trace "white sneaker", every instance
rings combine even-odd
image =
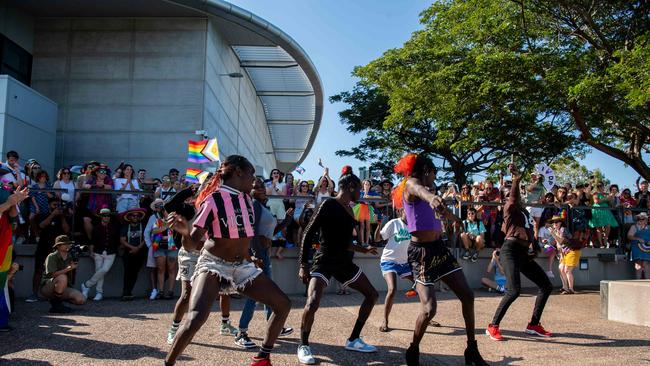
[[[167,342],[169,345],[173,344],[174,339],[178,329],[178,327],[175,328],[176,327],[171,326],[168,332],[167,341]]]
[[[157,296],[158,292],[158,290],[154,288],[151,293],[149,299],[151,300],[155,300]]]
[[[546,273],[549,279],[550,278],[555,278],[554,273],[551,271],[547,271]]]
[[[93,301],[101,301],[103,298],[103,294],[99,292],[97,292],[93,299]]]
[[[345,349],[352,351],[355,351],[365,353],[369,353],[376,352],[377,348],[371,345],[366,344],[360,337],[352,341],[346,341],[346,344]]]
[[[300,363],[303,364],[311,365],[316,364],[316,361],[311,351],[310,346],[305,345],[301,345],[298,347],[297,354]]]
[[[85,299],[87,299],[89,294],[89,288],[85,286],[85,282],[82,282],[81,285],[81,291]]]

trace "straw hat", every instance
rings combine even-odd
[[[143,219],[147,213],[146,209],[142,208],[132,208],[120,214],[120,220],[124,222],[131,222],[129,223],[137,222]],[[130,219],[130,217],[135,217],[134,219]]]
[[[561,216],[557,215],[556,215],[547,221],[547,222],[551,223],[558,222],[563,222],[564,220]]]
[[[154,200],[150,205],[151,210],[155,210],[155,206],[159,205],[162,206],[164,205],[164,200],[158,198]]]
[[[648,219],[648,217],[647,213],[643,212],[640,213],[635,216],[636,220],[643,219]]]

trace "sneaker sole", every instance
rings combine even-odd
[[[485,334],[489,336],[489,338],[495,341],[502,341],[505,339],[503,338],[499,338],[493,337],[486,329]]]
[[[540,337],[549,338],[553,336],[551,335],[547,335],[539,333],[533,330],[526,329],[525,332],[526,334],[540,336]]]
[[[313,365],[317,364],[317,361],[315,359],[311,361],[301,361],[299,358],[299,363],[303,365]]]
[[[294,331],[292,330],[284,334],[280,334],[279,337],[285,337],[290,335],[294,333]]]
[[[373,353],[378,351],[376,349],[372,350],[364,350],[351,347],[346,346],[345,348],[346,350],[358,352],[363,353]]]
[[[255,344],[247,346],[245,345],[240,344],[236,342],[234,342],[235,344],[236,345],[243,349],[252,349],[257,347],[257,345]]]

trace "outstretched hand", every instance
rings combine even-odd
[[[166,221],[167,226],[171,229],[184,236],[190,236],[190,226],[187,220],[184,217],[174,212],[167,216]]]
[[[23,201],[29,197],[29,191],[28,187],[23,187],[25,188],[18,187],[13,194],[8,197],[7,202],[11,204],[11,205],[15,205]]]

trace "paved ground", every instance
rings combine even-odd
[[[168,347],[165,340],[174,302],[141,300],[126,304],[115,300],[106,300],[101,303],[91,303],[69,315],[55,316],[47,314],[48,304],[43,302],[33,304],[19,303],[20,307],[11,320],[15,331],[0,334],[0,365],[160,365]],[[552,295],[543,320],[545,326],[557,335],[549,340],[526,336],[523,331],[533,306],[534,296],[525,294],[514,304],[502,324],[503,333],[509,340],[505,342],[491,342],[483,333],[500,298],[484,292],[477,292],[476,307],[479,347],[486,360],[495,365],[650,365],[650,328],[606,321],[599,318],[599,296],[597,292],[588,291],[572,296]],[[411,331],[418,308],[416,301],[401,298],[394,308],[390,325],[395,329],[386,334],[378,331],[383,311],[383,305],[377,306],[362,334],[366,341],[379,347],[377,354],[350,353],[341,347],[354,322],[360,295],[347,296],[326,295],[317,316],[311,346],[323,365],[403,365],[403,352],[410,341]],[[459,302],[450,293],[439,293],[438,319],[444,326],[440,328],[430,328],[421,345],[421,365],[462,365],[465,336]],[[253,351],[240,350],[233,343],[234,338],[219,336],[217,324],[220,315],[216,307],[211,317],[186,351],[179,365],[247,365]],[[298,365],[295,354],[299,337],[297,332],[277,344],[273,355],[274,365]],[[294,307],[287,323],[298,329],[304,297],[292,297]],[[251,325],[250,335],[259,342],[262,332],[263,314],[258,310]],[[231,318],[238,319],[244,301],[234,300]]]

